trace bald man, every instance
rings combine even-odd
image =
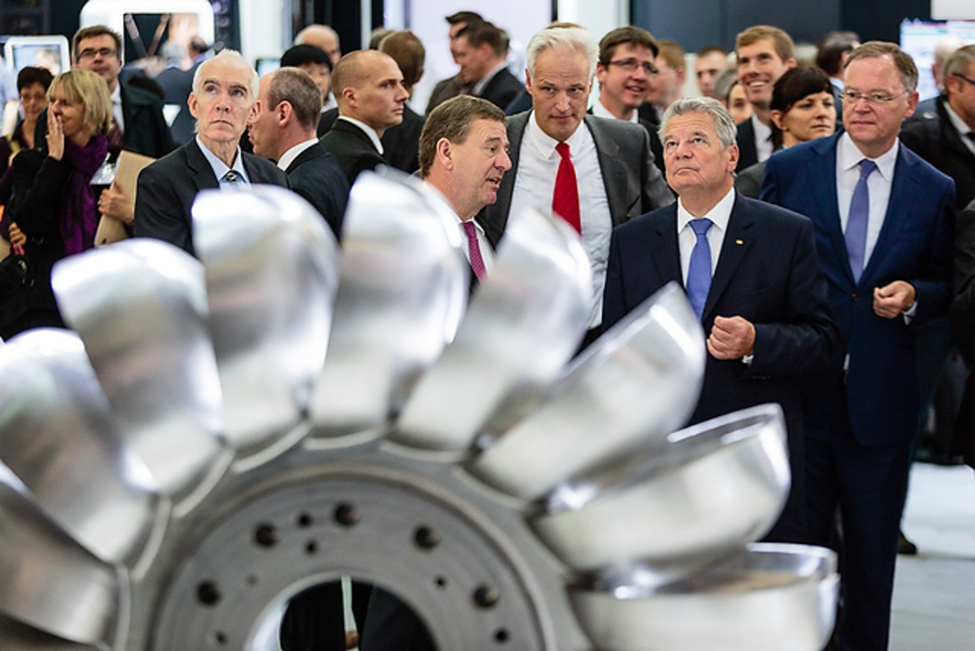
[[[313,24],[303,28],[295,37],[293,45],[299,45],[306,44],[315,46],[320,48],[328,54],[333,66],[338,63],[341,57],[341,53],[339,37],[336,31],[327,25],[317,24]]]
[[[386,54],[372,50],[353,52],[341,58],[333,71],[332,89],[338,103],[339,116],[332,128],[321,139],[322,144],[337,160],[351,186],[362,170],[374,170],[379,164],[387,164],[381,139],[386,129],[402,122],[405,103],[410,96],[403,84],[404,77],[395,60]]]

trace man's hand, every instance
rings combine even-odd
[[[739,316],[729,318],[717,316],[710,334],[707,340],[707,348],[711,355],[720,360],[730,360],[739,359],[745,356],[754,354],[754,345],[756,334],[754,326],[751,322]]]
[[[904,281],[895,281],[883,287],[874,288],[873,310],[879,317],[890,319],[897,317],[914,303],[916,296],[916,290],[911,284]]]
[[[12,222],[9,227],[9,241],[12,246],[16,246],[18,245],[23,246],[27,241],[27,237],[19,228],[16,223]]]
[[[98,204],[99,212],[103,215],[111,217],[120,221],[126,224],[132,224],[134,217],[134,200],[127,195],[122,190],[117,184],[113,183],[111,187],[103,191],[99,197]]]

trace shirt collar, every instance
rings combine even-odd
[[[526,137],[529,141],[541,154],[545,158],[551,159],[560,156],[555,148],[559,142],[547,135],[536,122],[534,109],[529,117]],[[582,131],[585,126],[583,121],[571,136],[565,142],[569,145],[570,153],[577,150],[583,143],[583,137]]]
[[[967,133],[969,133],[973,131],[951,107],[947,100],[942,102],[951,123],[962,137],[965,138]]]
[[[772,131],[770,126],[767,126],[758,119],[757,115],[752,114],[751,118],[756,138],[756,142],[766,142],[772,137]]]
[[[842,171],[848,171],[857,166],[866,157],[859,149],[853,141],[848,132],[844,132],[839,140],[837,148],[837,159],[838,169]],[[894,170],[899,149],[899,139],[889,150],[880,156],[872,160],[877,166],[877,170],[888,183],[892,181]]]
[[[604,106],[600,99],[595,102],[592,108],[592,113],[597,116],[608,119],[618,119],[615,115],[610,112],[609,109]],[[639,123],[639,118],[638,111],[634,110],[631,115],[628,121],[634,123]]]
[[[711,222],[723,232],[727,232],[730,216],[734,206],[735,198],[734,188],[731,188],[727,193],[709,212],[701,217],[711,219]],[[681,199],[678,196],[677,219],[677,232],[680,233],[694,217],[683,206]]]
[[[121,83],[117,82],[114,90],[111,94],[111,99],[114,105],[121,105],[121,91],[120,93]]]
[[[236,150],[233,167],[229,167],[212,152],[211,152],[197,135],[195,138],[196,142],[212,169],[218,181],[224,177],[229,170],[233,170],[243,177],[246,182],[251,183],[242,162],[242,155],[239,145]]]
[[[472,94],[478,96],[482,93],[487,84],[504,68],[507,66],[507,61],[503,61],[490,71],[480,80],[475,84],[472,90]]]
[[[363,131],[368,136],[380,155],[384,155],[384,150],[378,134],[374,129],[365,123],[356,119],[346,116],[340,115],[338,119],[344,120],[355,125]]]
[[[277,164],[282,171],[286,170],[299,155],[306,150],[319,142],[317,138],[312,138],[295,145],[284,153],[280,158]]]

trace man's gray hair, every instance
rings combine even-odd
[[[589,64],[588,78],[592,78],[595,72],[598,55],[598,44],[594,36],[587,30],[581,27],[562,27],[550,26],[535,33],[529,42],[526,52],[528,73],[533,82],[535,77],[534,72],[536,59],[541,52],[550,48],[569,49],[585,54]]]
[[[690,113],[702,113],[711,116],[715,126],[716,132],[722,145],[726,149],[732,145],[737,144],[737,128],[728,111],[722,103],[712,98],[699,97],[677,99],[666,110],[662,118],[658,133],[660,140],[664,142],[667,126],[671,118]]]
[[[945,78],[951,75],[966,75],[969,67],[975,60],[975,45],[968,45],[958,49],[949,57],[944,69],[944,74]]]
[[[200,85],[203,81],[202,72],[212,63],[228,59],[232,59],[234,63],[249,70],[251,74],[250,85],[250,100],[255,102],[258,96],[259,82],[259,78],[257,72],[252,68],[238,51],[228,49],[224,49],[213,57],[205,61],[198,66],[193,78],[192,87],[193,93],[198,95],[200,90]]]

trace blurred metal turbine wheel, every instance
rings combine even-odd
[[[248,193],[203,192],[194,205],[194,238],[200,262],[160,241],[132,240],[68,259],[56,266],[53,284],[65,319],[77,333],[47,329],[23,334],[0,349],[0,648],[39,650],[277,649],[275,627],[289,598],[311,585],[349,575],[396,593],[421,616],[440,649],[580,650],[593,648],[591,610],[605,618],[607,606],[574,608],[580,576],[625,577],[624,567],[644,568],[658,542],[587,540],[580,527],[620,528],[619,509],[644,492],[648,470],[637,450],[683,450],[685,435],[671,433],[689,417],[698,396],[704,361],[703,336],[679,288],[661,291],[567,367],[587,320],[590,266],[577,237],[562,224],[531,211],[513,216],[492,276],[467,308],[468,271],[454,217],[440,197],[412,179],[365,174],[352,190],[342,252],[315,211],[291,192],[263,187]],[[734,528],[753,538],[774,519],[788,485],[781,415],[768,409],[709,428],[707,455],[720,437],[730,445],[761,429],[763,444],[740,455],[749,495],[764,494],[767,508]],[[709,562],[733,553],[724,547],[699,556]],[[721,536],[696,529],[693,535],[729,546]],[[692,573],[705,562],[677,560]],[[615,639],[637,638],[633,623]]]

